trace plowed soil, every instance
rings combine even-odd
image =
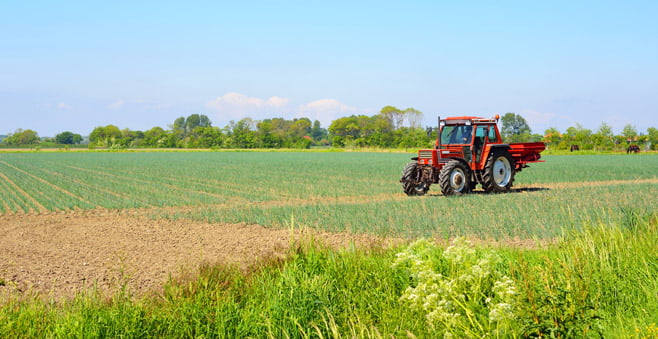
[[[304,236],[309,236],[321,243],[336,248],[354,244],[365,247],[401,242],[401,239],[381,239],[374,236],[322,232],[313,230],[295,231],[266,228],[257,225],[237,224],[212,224],[187,220],[149,219],[148,209],[113,211],[99,209],[88,211],[71,211],[52,213],[12,214],[0,215],[0,297],[35,292],[56,297],[69,297],[90,287],[109,292],[125,285],[136,295],[160,288],[169,278],[193,271],[202,264],[226,263],[246,269],[264,259],[284,256],[293,242]],[[656,179],[565,183],[514,188],[516,192],[550,189],[643,183],[658,183]],[[508,239],[503,241],[506,246],[535,247],[537,241],[525,239]],[[407,199],[402,193],[369,197],[375,200],[400,200]],[[472,239],[476,242],[484,242],[496,245],[496,241]],[[352,201],[356,197],[345,197],[340,202]],[[266,204],[288,204],[292,202],[267,202]],[[181,206],[172,209],[185,211]],[[546,244],[554,242],[549,239]]]
[[[298,231],[265,228],[257,225],[235,224],[212,224],[186,220],[154,220],[141,216],[131,216],[124,212],[118,212],[97,210],[44,214],[0,216],[0,296],[15,295],[37,292],[44,296],[69,297],[91,287],[110,293],[124,284],[136,295],[157,289],[170,278],[196,269],[199,265],[219,263],[232,264],[244,269],[266,258],[284,256],[290,245],[301,237],[309,235],[321,243],[336,248],[354,243],[360,246],[380,245],[382,240],[369,236],[359,236],[351,234],[334,234],[308,230]]]

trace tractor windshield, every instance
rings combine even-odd
[[[470,144],[472,133],[472,126],[468,125],[447,125],[443,127],[441,135],[441,144]]]

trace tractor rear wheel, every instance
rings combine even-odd
[[[482,185],[486,192],[499,193],[510,192],[514,179],[514,169],[515,165],[513,159],[507,150],[492,150],[487,161],[483,176],[483,183]]]
[[[443,166],[439,175],[439,181],[443,195],[447,196],[454,195],[460,195],[469,193],[471,190],[471,175],[469,167],[461,161],[457,160],[452,160]]]
[[[422,181],[418,181],[418,177],[417,173],[418,169],[417,163],[412,161],[406,165],[403,171],[401,180],[402,186],[404,193],[410,196],[417,196],[424,195],[429,189],[429,184]]]

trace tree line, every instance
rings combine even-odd
[[[590,130],[577,123],[576,125],[568,128],[563,132],[553,127],[546,129],[543,134],[533,134],[524,118],[514,113],[506,113],[501,119],[501,134],[506,142],[544,141],[550,149],[559,150],[567,150],[575,146],[581,150],[607,151],[612,150],[624,150],[631,145],[636,145],[645,150],[658,150],[658,129],[654,127],[648,127],[645,133],[639,132],[635,126],[628,124],[624,126],[620,134],[614,134],[612,127],[603,121],[596,130]]]
[[[87,137],[68,131],[57,134],[54,138],[40,138],[35,130],[20,129],[2,139],[4,146],[48,146],[86,144],[90,148],[223,148],[238,149],[261,148],[309,148],[313,146],[401,148],[422,148],[431,147],[436,139],[436,128],[421,128],[423,113],[413,108],[402,109],[392,106],[385,106],[375,115],[352,115],[333,120],[328,129],[323,128],[318,120],[312,121],[307,118],[284,119],[278,118],[255,120],[248,118],[230,122],[222,128],[213,125],[207,115],[197,114],[177,118],[168,128],[154,127],[145,131],[122,129],[114,125],[100,126],[93,129]],[[506,113],[501,118],[501,134],[506,142],[544,141],[550,149],[563,150],[575,145],[584,150],[607,150],[624,149],[631,143],[655,150],[658,144],[658,130],[650,126],[645,133],[639,133],[635,127],[629,124],[625,126],[620,134],[615,135],[609,125],[603,122],[595,132],[577,124],[563,132],[555,128],[546,129],[543,134],[533,133],[523,116],[513,113]]]

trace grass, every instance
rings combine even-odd
[[[419,338],[439,336],[447,329],[440,324],[429,324],[424,311],[413,310],[399,298],[415,280],[405,268],[393,265],[397,254],[405,248],[328,250],[310,240],[293,246],[286,259],[266,262],[247,274],[226,266],[203,266],[196,275],[172,279],[161,293],[135,300],[126,289],[110,298],[91,293],[81,294],[71,302],[59,303],[37,299],[11,300],[0,306],[0,337],[211,337],[216,338],[251,337],[279,338],[340,337],[406,337],[411,334]],[[621,225],[605,224],[586,225],[581,232],[569,233],[558,245],[536,249],[478,247],[477,251],[493,251],[502,258],[496,269],[512,278],[518,289],[513,317],[498,335],[505,337],[533,336],[556,337],[608,337],[655,336],[654,324],[658,321],[658,249],[658,217],[654,214],[640,214],[636,211],[627,211],[627,221]],[[429,257],[440,258],[443,246],[430,248]],[[476,315],[483,311],[477,307],[470,310]]]
[[[495,251],[502,259],[496,267],[500,274],[511,277],[518,289],[514,317],[504,326],[496,326],[500,337],[657,337],[658,307],[658,221],[656,199],[658,157],[645,155],[553,155],[517,175],[516,186],[531,188],[504,195],[475,194],[451,199],[439,195],[410,198],[402,194],[397,179],[410,154],[382,153],[158,153],[0,153],[0,189],[3,194],[1,213],[98,208],[126,208],[149,207],[154,218],[187,218],[217,222],[247,222],[272,227],[287,227],[293,218],[298,227],[402,236],[412,239],[423,237],[445,239],[461,235],[503,239],[511,238],[554,239],[556,244],[537,248],[479,247],[477,251]],[[330,250],[310,241],[293,245],[287,259],[273,259],[246,273],[227,266],[207,265],[191,276],[174,277],[160,293],[135,299],[127,289],[110,296],[83,290],[75,299],[66,301],[45,300],[39,296],[11,297],[0,304],[0,337],[262,337],[266,338],[355,337],[437,337],[447,329],[440,323],[428,323],[425,310],[413,309],[399,298],[419,281],[406,269],[393,266],[397,254],[407,247]],[[480,323],[488,321],[484,305],[476,302],[467,308]],[[440,259],[444,247],[431,248],[430,257]],[[429,268],[448,274],[439,263]],[[463,331],[476,331],[464,324]]]

